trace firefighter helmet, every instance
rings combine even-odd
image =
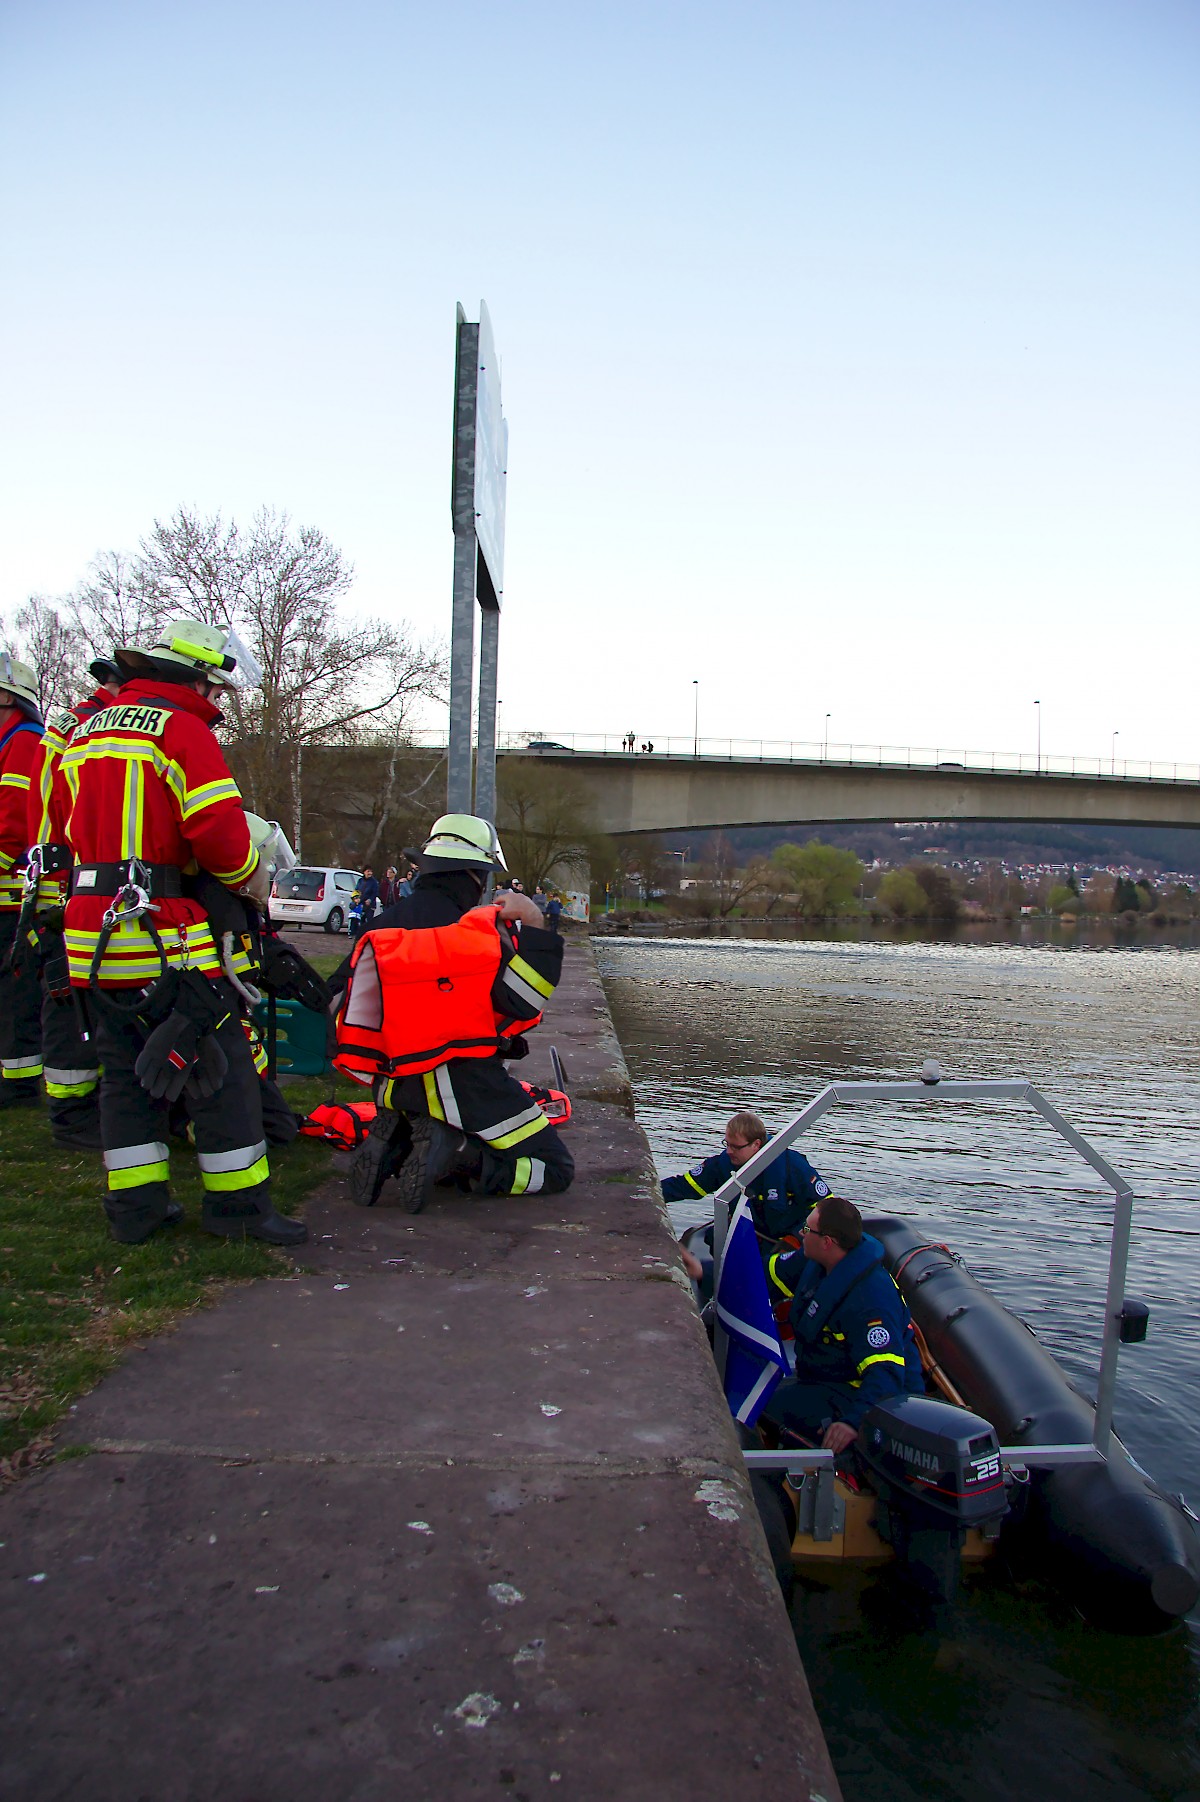
[[[154,674],[178,681],[190,676],[201,676],[211,684],[229,687],[256,687],[261,681],[261,669],[231,627],[210,625],[190,618],[178,618],[167,621],[153,645],[146,649],[130,646],[118,647],[113,654],[124,675],[131,676]]]
[[[8,694],[23,711],[35,714],[40,718],[40,710],[36,687],[35,673],[29,665],[14,658],[6,651],[0,651],[0,692]]]
[[[433,868],[465,867],[470,868],[508,868],[494,827],[487,819],[462,813],[451,813],[437,818],[422,848],[421,857]]]
[[[125,678],[114,658],[98,657],[88,664],[88,672],[100,686],[110,683],[122,683]]]

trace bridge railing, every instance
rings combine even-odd
[[[522,732],[502,732],[498,749],[551,756],[556,752],[630,760],[646,756],[689,760],[808,764],[974,773],[1069,776],[1122,781],[1200,782],[1200,763],[1150,761],[1029,751],[1001,752],[967,750],[955,747],[927,747],[703,737],[695,739],[690,735],[635,739],[632,753],[628,748],[629,734],[575,733],[536,735]],[[428,748],[444,748],[445,732],[434,729],[413,734],[414,742]]]

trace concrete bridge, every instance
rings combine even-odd
[[[1129,773],[1127,764],[1103,771],[1093,759],[1090,770],[1063,770],[1060,759],[1044,759],[1041,769],[978,767],[948,756],[929,762],[890,762],[853,758],[693,754],[676,751],[633,752],[573,750],[562,746],[501,749],[500,762],[531,760],[572,773],[592,792],[598,826],[610,835],[801,823],[955,820],[1200,827],[1200,767],[1155,765],[1152,773]]]

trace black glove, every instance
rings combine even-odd
[[[198,1040],[195,1062],[183,1085],[183,1092],[193,1100],[206,1100],[218,1093],[223,1084],[228,1068],[228,1058],[218,1041],[211,1034]]]
[[[521,1060],[530,1054],[530,1047],[526,1038],[520,1034],[512,1037],[501,1039],[499,1047],[498,1057],[505,1060]]]
[[[215,1093],[221,1082],[213,1080],[218,1055],[221,1062],[221,1078],[228,1064],[223,1051],[213,1042],[211,1052],[206,1048],[213,1034],[228,1016],[228,1010],[211,982],[194,969],[172,970],[153,996],[160,1010],[168,996],[173,1002],[171,1010],[150,1033],[134,1067],[140,1083],[154,1099],[177,1100],[202,1054],[205,1068],[197,1077],[195,1093],[204,1099]]]
[[[259,978],[263,987],[277,996],[294,1000],[313,1011],[324,1012],[332,996],[329,986],[300,954],[277,937],[270,936],[263,939]]]
[[[197,1059],[199,1035],[195,1024],[182,1013],[174,1010],[149,1036],[135,1063],[134,1069],[141,1085],[153,1098],[174,1102],[181,1093]]]

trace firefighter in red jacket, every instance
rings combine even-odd
[[[259,1084],[232,987],[223,973],[207,914],[188,893],[188,871],[198,867],[265,908],[269,875],[252,844],[239,791],[212,732],[221,717],[214,698],[231,686],[239,663],[256,680],[253,664],[230,630],[176,618],[147,651],[128,646],[114,653],[125,680],[114,702],[79,723],[60,762],[73,799],[69,831],[76,862],[64,928],[72,983],[86,992],[103,1068],[100,1113],[108,1187],[105,1206],[115,1239],[135,1244],[182,1215],[169,1198],[169,1105],[181,1096],[191,1120],[204,1193],[203,1227],[214,1234],[295,1245],[307,1237],[302,1224],[281,1218],[272,1207]]]
[[[102,1148],[98,1108],[99,1067],[94,1035],[81,1029],[82,1004],[70,987],[63,940],[63,914],[70,891],[71,852],[67,835],[72,796],[61,766],[62,754],[78,724],[113,701],[124,679],[114,661],[98,658],[88,667],[98,686],[89,697],[48,717],[40,746],[40,760],[29,789],[27,823],[30,870],[36,878],[36,893],[28,895],[23,915],[33,914],[41,958],[42,983],[41,1022],[44,1081],[54,1142],[70,1148]]]
[[[478,1193],[493,1195],[555,1194],[568,1189],[575,1170],[570,1151],[530,1093],[510,1073],[504,1060],[525,1054],[523,1032],[536,1026],[560,976],[564,941],[545,929],[540,912],[526,895],[505,890],[486,911],[479,906],[490,870],[506,867],[493,826],[479,816],[452,814],[437,819],[420,855],[414,892],[383,911],[352,956],[355,971],[339,1020],[339,1064],[364,1076],[373,1066],[372,1055],[356,1056],[354,1045],[370,1040],[380,1061],[414,1073],[380,1077],[373,1085],[379,1113],[350,1170],[351,1199],[362,1206],[373,1206],[389,1176],[395,1175],[398,1201],[412,1212],[421,1211],[438,1180],[458,1177]],[[425,934],[457,928],[459,921],[479,940],[479,952],[454,944],[465,970],[423,981]],[[456,1055],[428,1055],[431,1027],[463,1046]],[[386,989],[375,1033],[364,1032],[362,1022],[373,1018],[371,982],[377,979]],[[331,980],[335,990],[345,986],[345,965]],[[390,983],[395,982],[393,1007],[387,1006]]]
[[[17,944],[17,930],[24,894],[28,796],[40,757],[39,748],[43,730],[32,669],[6,652],[0,652],[0,1109],[39,1105],[42,1068],[40,1020],[40,988],[36,956],[30,943]]]

